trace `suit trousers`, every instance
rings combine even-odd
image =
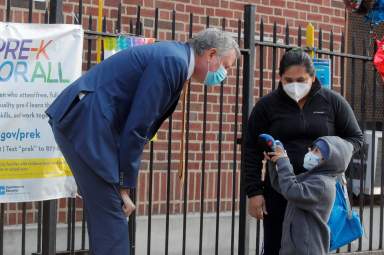
[[[74,149],[72,145],[56,126],[51,122],[52,127],[55,139],[71,170],[78,186],[79,192],[82,197],[86,214],[88,232],[89,236],[90,255],[129,255],[129,246],[128,221],[122,209],[123,202],[119,190],[118,184],[109,183],[99,176],[83,161],[78,153]]]

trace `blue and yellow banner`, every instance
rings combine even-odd
[[[55,142],[45,111],[60,92],[81,75],[82,66],[83,32],[81,26],[58,24],[34,24],[0,23],[0,202],[19,202],[36,201],[66,197],[72,197],[77,193],[77,188],[71,172]]]

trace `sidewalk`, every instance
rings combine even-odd
[[[151,255],[165,255],[165,216],[152,216]],[[170,216],[169,251],[169,255],[180,255],[182,251],[183,218],[182,215]],[[198,254],[199,248],[200,216],[197,214],[187,216],[186,243],[186,254]],[[215,253],[216,214],[208,214],[204,216],[203,255],[211,255]],[[223,255],[229,255],[231,247],[231,213],[221,213],[220,218],[219,249],[218,254]],[[5,229],[4,238],[4,255],[8,255],[21,254],[21,226],[9,227]],[[146,217],[138,217],[137,221],[136,252],[137,255],[147,254],[147,240],[148,218]],[[36,251],[36,234],[37,232],[36,225],[27,226],[26,239],[26,255]],[[380,207],[375,207],[373,213],[374,224],[373,225],[373,248],[377,250],[379,242],[379,235]],[[57,250],[66,250],[67,240],[67,232],[66,225],[59,225],[57,232]],[[256,221],[251,218],[250,227],[250,254],[256,255]],[[367,235],[369,233],[369,214],[370,212],[369,207],[364,210],[364,224]],[[76,241],[75,245],[76,249],[80,249],[81,228],[81,224],[77,223],[76,234]],[[237,254],[238,234],[238,218],[236,215],[235,226],[235,235],[234,244],[235,254]],[[368,237],[363,237],[363,250],[367,250],[369,246],[369,241]],[[352,243],[352,251],[357,250],[358,242]],[[384,254],[384,252],[379,253],[363,253],[366,254]],[[260,232],[262,236],[262,223]],[[262,241],[260,241],[260,247],[262,247]]]

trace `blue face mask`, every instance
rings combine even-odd
[[[308,170],[311,170],[318,166],[320,164],[321,158],[310,151],[305,155],[304,160],[303,167]]]
[[[222,81],[224,81],[225,80],[227,76],[227,72],[225,68],[221,65],[220,66],[215,72],[209,71],[209,62],[208,65],[208,71],[205,78],[204,83],[207,86],[211,86],[220,85]]]

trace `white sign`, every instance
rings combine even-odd
[[[62,90],[81,75],[82,63],[83,33],[82,26],[57,24],[30,24],[0,23],[0,202],[18,202],[35,201],[75,196],[77,189],[74,179],[55,142],[45,111],[50,104]]]

